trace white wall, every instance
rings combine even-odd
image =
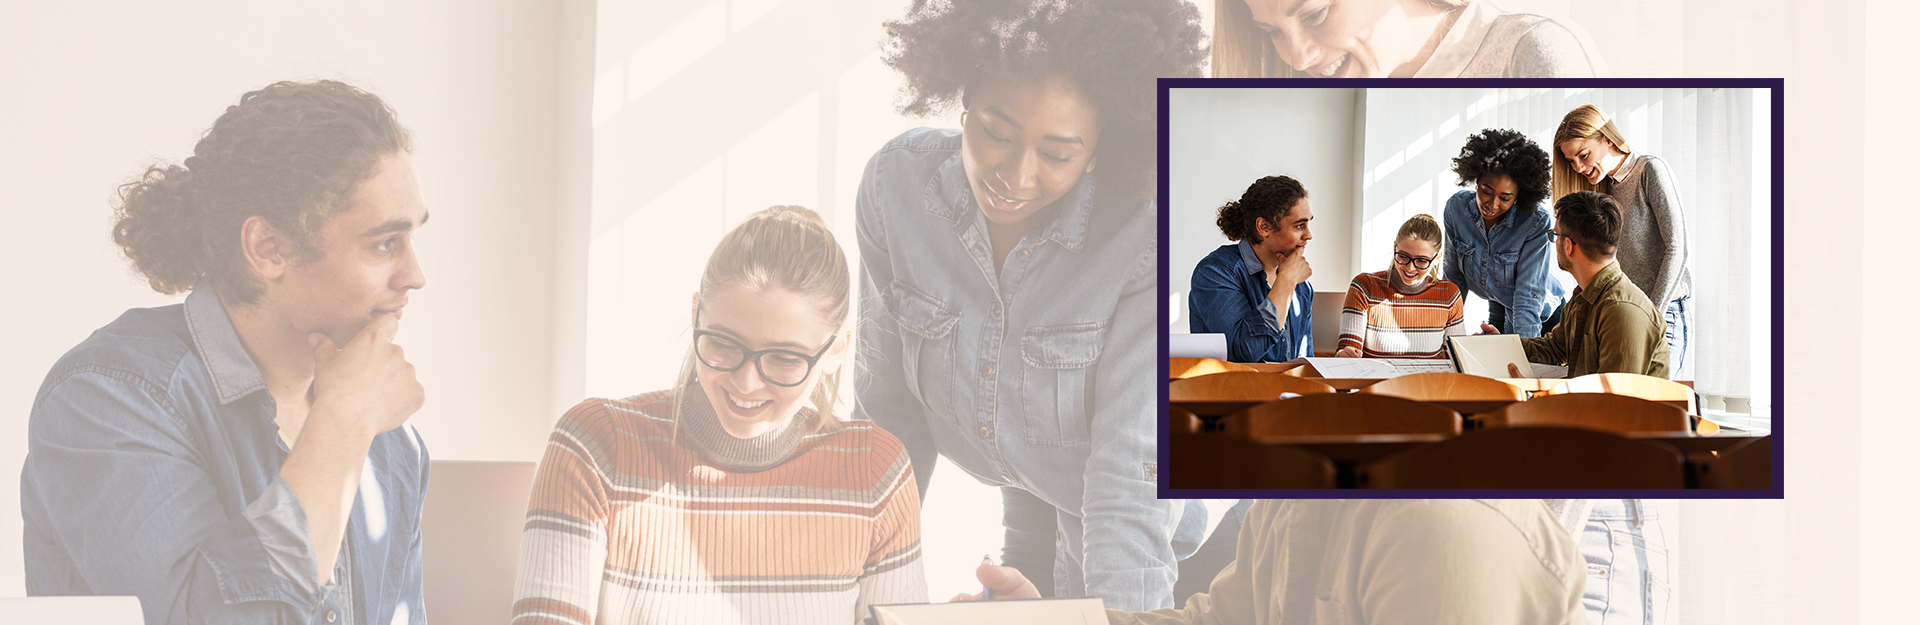
[[[414,134],[420,181],[434,219],[418,236],[428,287],[415,295],[400,337],[430,393],[425,408],[414,419],[437,459],[535,459],[551,424],[556,258],[556,217],[563,215],[558,125],[567,92],[559,68],[562,5],[505,0],[392,2],[349,0],[322,5],[221,1],[186,3],[4,3],[0,14],[0,216],[0,267],[8,293],[0,318],[9,335],[0,358],[0,596],[24,593],[18,487],[28,410],[45,371],[63,352],[127,308],[171,303],[135,279],[108,236],[113,188],[158,159],[178,160],[190,154],[194,141],[239,94],[279,79],[341,78],[383,95]],[[583,13],[572,3],[575,26]]]
[[[1287,175],[1304,185],[1316,218],[1309,224],[1314,237],[1306,252],[1314,273],[1310,280],[1317,291],[1343,291],[1355,273],[1352,255],[1355,218],[1355,89],[1174,89],[1169,96],[1169,229],[1169,292],[1174,299],[1169,332],[1187,333],[1186,298],[1194,265],[1218,247],[1229,243],[1214,223],[1220,205],[1238,199],[1252,182],[1267,175]]]

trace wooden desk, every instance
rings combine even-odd
[[[1414,435],[1310,436],[1283,436],[1253,437],[1256,442],[1267,445],[1299,447],[1325,456],[1335,464],[1337,488],[1357,488],[1356,468],[1418,446],[1443,441],[1450,437],[1437,434]],[[1655,441],[1676,448],[1686,459],[1690,477],[1698,465],[1710,460],[1714,454],[1763,437],[1765,433],[1719,436],[1697,436],[1681,433],[1639,433],[1626,435],[1630,438]],[[1195,433],[1202,436],[1231,436],[1220,432]]]

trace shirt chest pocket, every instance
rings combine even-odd
[[[1093,380],[1102,347],[1106,321],[1087,323],[1032,327],[1025,333],[1021,345],[1023,364],[1022,388],[1027,442],[1032,445],[1051,446],[1077,446],[1089,443]]]
[[[1518,251],[1485,253],[1481,254],[1483,260],[1489,273],[1489,283],[1492,288],[1503,293],[1510,293],[1516,281],[1516,276],[1518,269],[1519,255]]]
[[[895,281],[890,287],[887,298],[889,312],[899,329],[902,349],[901,360],[908,389],[931,411],[953,420],[957,411],[954,400],[955,378],[954,330],[960,314],[947,308],[934,298],[903,282]]]

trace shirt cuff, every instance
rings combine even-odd
[[[322,588],[318,578],[317,559],[311,541],[311,531],[308,518],[298,498],[284,481],[276,477],[264,492],[246,507],[243,516],[253,528],[267,556],[267,561],[272,574],[292,583],[299,594],[306,596],[320,596]]]

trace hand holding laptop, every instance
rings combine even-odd
[[[988,562],[984,562],[976,568],[976,576],[983,586],[983,592],[979,595],[962,593],[953,597],[950,601],[955,602],[979,601],[983,599],[983,595],[990,595],[989,599],[1037,599],[1041,597],[1035,585],[1019,571],[1012,567],[995,565]]]

